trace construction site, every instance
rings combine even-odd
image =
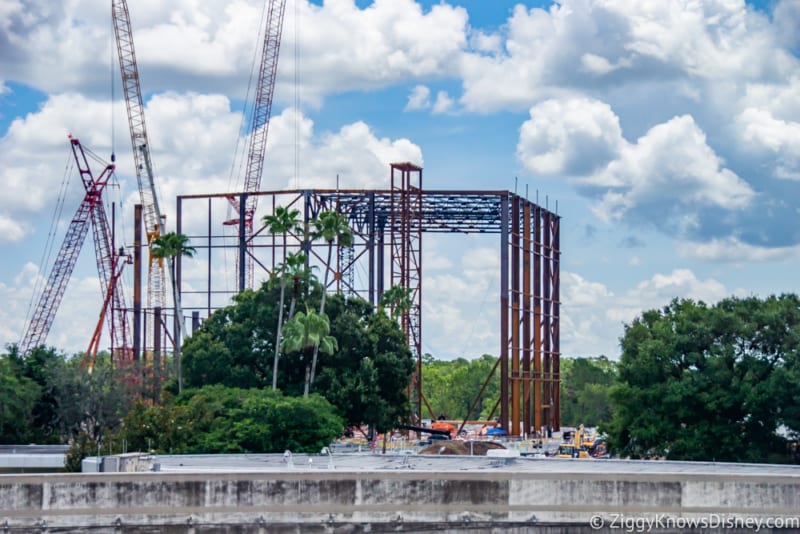
[[[490,379],[500,380],[500,395],[489,417],[511,437],[532,436],[559,430],[560,289],[560,215],[512,191],[434,190],[424,188],[422,167],[408,162],[387,162],[384,189],[277,189],[262,183],[286,0],[267,0],[262,33],[259,37],[260,59],[253,73],[257,80],[247,125],[248,143],[245,170],[238,189],[210,194],[179,193],[176,199],[159,199],[145,118],[142,87],[136,57],[130,12],[126,0],[113,0],[112,7],[116,46],[140,201],[134,211],[133,248],[119,248],[112,217],[107,213],[104,193],[116,164],[92,168],[78,131],[69,141],[85,194],[70,223],[60,249],[19,344],[21,355],[45,343],[82,247],[91,228],[103,301],[95,331],[89,333],[85,364],[91,367],[99,351],[107,349],[116,363],[136,362],[159,368],[168,354],[179,360],[182,341],[216,310],[229,304],[234,295],[273,275],[290,252],[304,252],[307,263],[322,269],[326,292],[358,296],[377,307],[383,293],[398,285],[411,300],[397,318],[417,364],[408,392],[415,410],[408,416],[412,424],[437,417],[425,398],[425,378],[422,371],[425,283],[422,246],[425,235],[495,235],[495,251],[500,260],[499,289],[490,303],[499,312],[497,362],[476,396],[477,402]],[[354,239],[346,246],[335,243],[335,262],[325,262],[323,247],[301,232],[289,234],[284,242],[266,229],[261,220],[280,208],[297,210],[306,229],[322,211],[334,211],[346,219]],[[176,202],[174,232],[188,240],[197,252],[195,258],[169,257],[152,246],[167,230],[163,205]],[[236,278],[233,284],[216,269],[222,257],[235,257]],[[205,271],[205,285],[184,285],[182,273],[188,268]],[[122,273],[133,271],[132,295],[127,295]],[[168,299],[170,286],[176,289]]]

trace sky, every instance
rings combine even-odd
[[[334,187],[337,174],[343,188],[388,187],[390,162],[410,161],[424,167],[424,189],[510,189],[558,212],[561,218],[561,348],[563,356],[619,356],[624,327],[645,310],[663,307],[676,297],[713,303],[725,298],[799,292],[800,228],[800,0],[571,0],[526,2],[471,0],[288,0],[262,189]],[[46,277],[69,220],[83,197],[80,181],[68,172],[71,153],[67,139],[70,133],[105,161],[116,153],[116,180],[106,191],[122,240],[132,241],[132,211],[138,197],[108,0],[0,0],[0,295],[0,345],[21,339],[37,282]],[[176,196],[241,190],[234,154],[243,141],[242,120],[263,0],[204,1],[130,1],[130,11],[160,204],[174,222]],[[499,353],[499,247],[496,240],[476,237],[460,241],[425,235],[423,242],[423,351],[441,359]],[[46,342],[70,353],[86,349],[102,303],[89,237]]]

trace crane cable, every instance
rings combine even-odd
[[[70,150],[67,156],[67,161],[64,167],[64,173],[61,180],[57,200],[54,209],[44,248],[37,269],[37,274],[31,297],[25,317],[24,324],[29,324],[32,318],[34,307],[38,303],[43,292],[47,277],[42,275],[45,271],[45,267],[51,264],[51,260],[55,246],[59,222],[62,217],[68,188],[74,168],[75,162]]]

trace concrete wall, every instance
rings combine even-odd
[[[385,472],[187,473],[115,473],[0,476],[0,532],[60,531],[127,532],[149,531],[180,532],[336,532],[428,530],[459,532],[479,527],[483,531],[510,532],[591,530],[588,524],[597,513],[608,529],[630,517],[650,517],[675,518],[705,518],[711,520],[800,516],[800,477],[773,475],[561,473],[534,473],[509,470],[482,472],[424,472],[398,471]]]

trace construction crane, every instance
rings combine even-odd
[[[258,195],[248,195],[259,190],[262,176],[277,70],[286,0],[267,0],[268,6],[257,85],[249,131],[250,135],[243,191],[246,196],[244,210],[236,197],[227,197],[239,218],[226,221],[225,225],[239,225],[244,227],[244,237],[249,249],[252,245],[251,240],[253,232],[253,218],[257,207]],[[254,264],[252,250],[239,259],[240,265],[245,269],[239,279],[239,289],[252,288]]]
[[[93,232],[96,258],[102,293],[106,296],[107,303],[113,312],[108,315],[113,355],[116,349],[128,351],[128,329],[125,303],[122,284],[112,283],[115,262],[112,235],[102,198],[103,192],[115,169],[114,163],[108,164],[97,178],[93,177],[84,149],[78,139],[70,137],[70,144],[85,191],[84,197],[70,223],[60,249],[26,331],[18,347],[19,353],[24,355],[45,342],[73,271],[90,226]]]
[[[139,192],[142,206],[144,228],[148,246],[161,234],[164,222],[156,194],[149,143],[146,129],[142,96],[128,7],[126,0],[112,0],[112,13],[123,88],[125,99]],[[153,310],[157,308],[163,309],[166,301],[166,271],[162,260],[154,257],[151,252],[149,256],[147,290],[147,308]],[[154,332],[158,325],[153,321],[150,325]]]

